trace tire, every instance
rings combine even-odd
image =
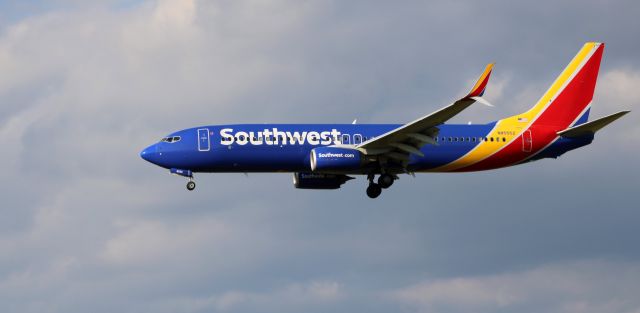
[[[195,182],[191,181],[190,180],[187,184],[187,186],[186,186],[189,191],[190,191],[194,190],[196,186]]]
[[[378,184],[381,188],[386,189],[392,186],[394,182],[394,177],[388,174],[382,174],[378,179]]]
[[[367,195],[371,198],[376,198],[381,194],[382,190],[382,188],[377,184],[371,183],[366,190]]]

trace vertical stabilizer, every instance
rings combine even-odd
[[[572,125],[587,122],[589,110],[593,97],[604,47],[604,43],[587,42],[551,86],[534,107],[520,116],[520,117],[538,125],[554,126],[563,129]]]

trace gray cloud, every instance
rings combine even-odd
[[[640,305],[634,297],[634,281],[638,278],[639,272],[637,266],[623,263],[613,263],[598,261],[590,261],[539,267],[528,270],[489,276],[456,278],[424,282],[388,293],[390,298],[415,308],[422,312],[436,312],[440,311],[457,312],[467,312],[471,310],[479,312],[509,312],[515,310],[527,312],[536,312],[542,310],[546,312],[599,312],[603,311],[626,312],[635,312]]]
[[[384,2],[204,1],[161,0],[137,2],[107,1],[89,5],[71,1],[47,2],[45,8],[12,8],[2,15],[0,43],[0,157],[3,165],[0,218],[0,302],[6,312],[149,312],[175,312],[424,311],[456,312],[475,305],[488,310],[557,311],[578,312],[593,310],[623,312],[638,310],[634,283],[640,256],[636,248],[640,217],[633,197],[640,183],[636,159],[640,130],[634,112],[599,134],[594,144],[557,159],[485,173],[421,175],[403,178],[377,202],[364,198],[364,180],[353,181],[337,192],[293,190],[290,175],[198,175],[199,192],[187,193],[181,181],[139,159],[139,150],[170,131],[201,124],[256,122],[351,122],[404,122],[437,109],[466,91],[487,62],[498,62],[486,95],[497,108],[472,107],[455,120],[484,122],[522,111],[535,102],[585,40],[602,40],[608,43],[592,113],[594,117],[633,107],[640,99],[640,66],[636,57],[638,29],[635,3],[622,1],[605,4],[572,1],[559,4],[461,3],[406,1],[402,5]],[[583,289],[563,288],[561,283],[581,285]],[[557,284],[561,290],[553,296],[546,292]],[[611,287],[616,279],[621,279],[621,289]]]

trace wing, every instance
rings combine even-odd
[[[401,161],[406,165],[411,153],[420,156],[425,156],[420,150],[423,145],[430,144],[437,145],[435,138],[440,130],[437,127],[453,117],[477,101],[487,105],[492,106],[488,102],[481,97],[484,93],[494,64],[492,63],[487,65],[483,73],[469,93],[464,97],[456,101],[452,104],[428,115],[390,131],[380,136],[370,139],[355,147],[366,155],[383,155],[389,158]]]

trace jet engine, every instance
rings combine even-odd
[[[342,184],[354,178],[346,175],[334,174],[310,173],[294,173],[293,180],[295,188],[302,189],[336,189],[340,188]]]
[[[319,147],[311,150],[310,160],[311,170],[315,172],[346,171],[359,169],[363,163],[363,159],[362,155],[358,150],[346,148],[330,147]]]

